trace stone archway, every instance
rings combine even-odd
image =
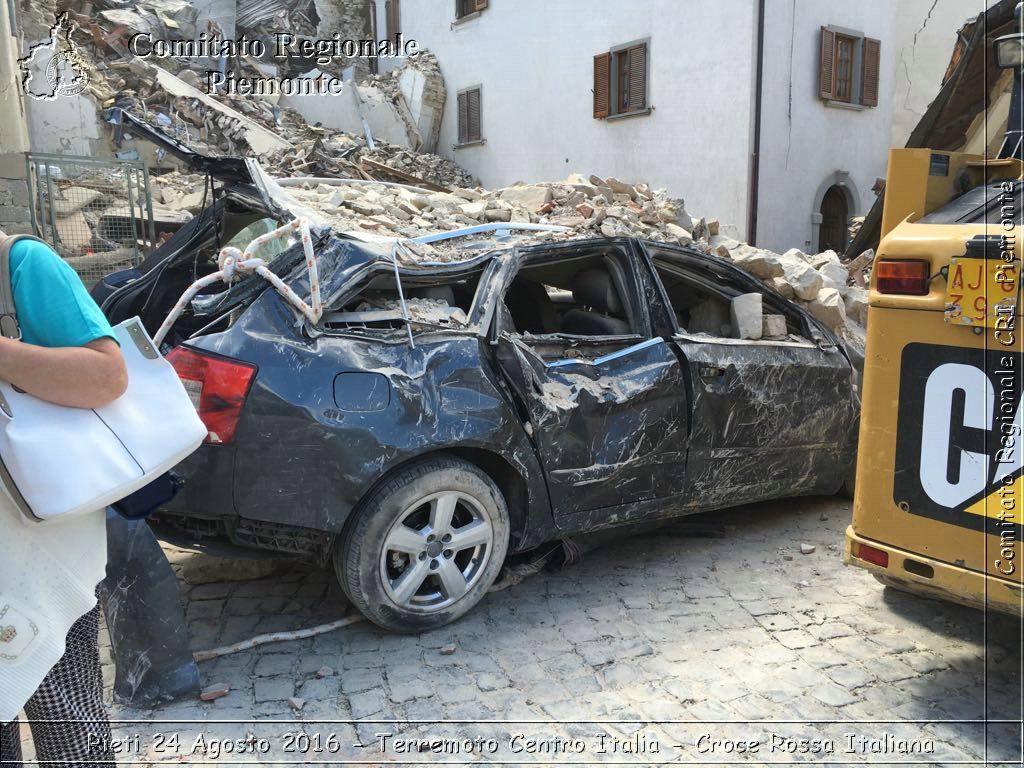
[[[847,238],[847,229],[849,225],[849,208],[846,196],[838,185],[832,185],[826,192],[822,200],[820,211],[822,218],[819,230],[818,252],[829,250],[841,252],[845,249]]]
[[[811,216],[811,236],[809,240],[811,248],[821,250],[822,236],[821,230],[825,224],[823,211],[827,205],[829,214],[835,217],[842,217],[843,221],[841,236],[834,234],[838,222],[830,221],[829,226],[831,230],[828,241],[840,245],[832,248],[838,252],[845,249],[848,239],[848,228],[850,219],[859,214],[859,193],[851,180],[848,172],[839,170],[829,175],[818,188],[815,194]],[[845,202],[845,211],[843,211],[840,202]],[[826,203],[826,195],[830,199]]]

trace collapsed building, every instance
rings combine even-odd
[[[507,222],[551,225],[558,230],[530,233],[531,239],[635,236],[697,248],[738,265],[787,298],[799,302],[830,328],[862,343],[866,309],[865,270],[870,268],[871,252],[845,263],[834,251],[808,255],[796,249],[780,254],[756,248],[734,238],[735,230],[711,217],[688,214],[683,200],[666,191],[599,175],[572,174],[563,181],[513,185],[502,189],[484,190],[469,172],[434,152],[437,144],[446,93],[439,63],[428,51],[406,59],[401,67],[382,75],[345,71],[350,61],[258,60],[246,55],[203,65],[190,58],[161,57],[157,61],[133,54],[129,42],[135,34],[146,32],[189,39],[201,33],[197,6],[178,0],[154,0],[134,6],[117,0],[97,0],[70,10],[75,48],[88,85],[79,98],[86,100],[103,128],[102,140],[118,158],[140,159],[151,168],[155,214],[169,231],[185,222],[207,203],[207,180],[183,173],[175,160],[118,119],[125,111],[202,156],[253,156],[276,179],[301,178],[289,186],[289,193],[312,209],[337,232],[372,238],[411,238],[479,225]],[[101,225],[121,201],[87,194],[87,204],[54,202],[63,255],[96,271],[124,266],[124,251],[109,237],[104,239]],[[302,72],[315,79],[340,78],[344,85],[334,96],[291,96],[281,92],[251,96],[206,89],[200,68],[218,66],[261,77],[287,78]],[[299,34],[326,34],[316,2],[282,3],[237,3],[232,32],[265,35],[285,23]],[[430,261],[455,259],[456,249],[451,241],[420,245],[408,252]],[[37,25],[46,20],[46,7],[28,12]],[[207,8],[206,31],[223,32]],[[61,199],[72,184],[59,181],[53,195]],[[720,319],[708,318],[706,332],[720,332]],[[64,238],[62,231],[86,233]]]

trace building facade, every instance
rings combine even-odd
[[[374,6],[378,36],[399,31],[438,56],[449,92],[438,150],[473,172],[488,187],[524,180],[557,180],[575,171],[651,183],[685,199],[690,214],[717,217],[738,236],[779,251],[792,247],[813,251],[844,244],[848,220],[869,210],[885,168],[893,127],[895,70],[908,39],[902,26],[926,26],[932,0],[860,0],[763,0],[763,19],[757,0],[648,0],[634,3],[528,0],[377,0]],[[977,8],[963,7],[963,16],[985,9],[982,1]]]

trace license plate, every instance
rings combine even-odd
[[[1008,262],[998,259],[954,258],[950,262],[947,282],[945,316],[946,321],[954,324],[996,327],[996,318],[1014,313],[1017,303],[1020,281],[1020,261]]]

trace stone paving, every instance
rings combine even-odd
[[[200,664],[204,684],[227,683],[231,693],[212,702],[186,701],[144,712],[113,706],[113,717],[150,721],[118,725],[117,735],[140,737],[122,763],[319,761],[336,764],[434,763],[463,764],[753,764],[777,762],[1018,765],[1021,752],[1021,622],[882,588],[867,572],[841,566],[841,535],[850,518],[849,503],[838,499],[810,499],[749,506],[703,517],[726,523],[723,537],[693,538],[683,524],[620,538],[586,554],[582,563],[558,572],[539,574],[510,589],[490,594],[477,609],[453,626],[417,636],[389,635],[366,622],[303,641],[274,644]],[[246,639],[257,633],[309,626],[338,618],[349,610],[330,572],[288,564],[248,563],[242,568],[262,579],[226,581],[227,571],[205,555],[171,552],[187,601],[194,650]],[[250,753],[234,755],[201,737],[239,740]],[[987,717],[1017,722],[982,724]]]

